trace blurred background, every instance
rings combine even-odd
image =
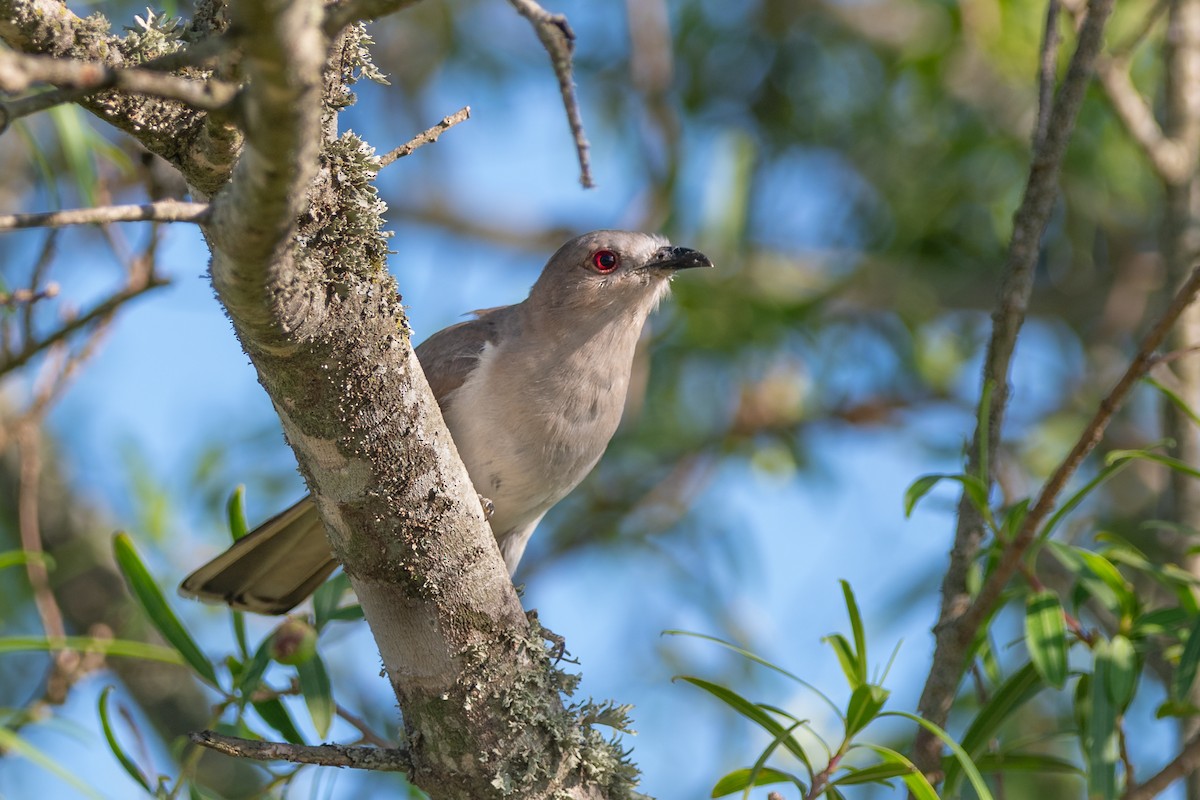
[[[709,643],[661,633],[678,628],[732,640],[793,671],[842,702],[848,693],[825,635],[848,628],[838,578],[851,582],[866,620],[873,671],[888,664],[889,707],[913,710],[927,670],[956,494],[941,486],[906,520],[903,491],[921,473],[958,471],[974,422],[981,357],[1015,208],[1027,173],[1044,4],[1019,0],[620,0],[557,3],[577,33],[576,77],[598,188],[584,191],[549,60],[526,22],[498,0],[429,0],[371,27],[386,86],[364,81],[341,123],[384,152],[466,104],[472,119],[381,172],[378,185],[394,235],[391,262],[418,341],[474,309],[520,301],[552,250],[573,234],[604,226],[659,231],[712,257],[716,271],[683,274],[651,324],[623,427],[597,469],[540,527],[516,576],[526,603],[582,663],[581,695],[633,704],[636,735],[623,739],[645,774],[641,790],[664,799],[706,797],[717,777],[752,762],[768,739],[675,675],[696,674],[785,708],[835,736],[838,722],[815,696]],[[217,661],[231,648],[227,612],[173,597],[179,578],[226,546],[225,499],[242,483],[253,525],[305,492],[271,407],[211,292],[205,244],[191,226],[137,226],[9,234],[0,239],[4,283],[23,286],[34,269],[61,285],[59,296],[39,301],[37,327],[93,307],[126,284],[129,262],[151,257],[168,283],[122,306],[109,320],[5,375],[0,551],[19,548],[18,490],[39,468],[40,520],[68,630],[129,632],[139,624],[107,556],[111,531],[128,530],[183,620]],[[1027,496],[1072,442],[1170,283],[1162,258],[1163,187],[1097,92],[1084,105],[1038,272],[1032,315],[1018,349],[1000,482],[1005,498]],[[138,792],[104,746],[95,708],[99,691],[114,684],[117,731],[148,768],[175,775],[169,747],[154,732],[207,714],[203,692],[187,678],[127,664],[98,670],[27,653],[0,657],[0,706],[24,710],[62,681],[64,705],[41,704],[20,735],[110,798]],[[26,120],[0,139],[0,211],[39,210],[167,195],[179,190],[115,132],[70,107]],[[362,623],[335,623],[321,639],[338,701],[386,734],[396,733],[395,703]],[[1088,512],[1090,524],[1132,531],[1161,503],[1164,475],[1135,465]],[[1141,31],[1154,2],[1119,3],[1109,39],[1146,38],[1132,53],[1134,78],[1152,98],[1161,79],[1159,31]],[[1168,758],[1176,730],[1152,716],[1163,690],[1146,683],[1130,717],[1134,761],[1151,772]],[[402,786],[401,778],[308,768],[287,796],[349,799]],[[24,569],[0,569],[0,635],[40,635],[42,625]],[[80,792],[31,759],[0,758],[0,797]],[[1156,396],[1145,390],[1118,422],[1108,446],[1141,446],[1161,438]],[[1022,717],[1023,730],[1053,742],[1066,701],[1047,697]],[[121,26],[144,9],[110,1],[95,7]],[[877,734],[904,749],[912,730],[900,725]],[[1083,796],[1082,782],[1066,778],[1051,795]],[[305,738],[317,740],[299,702],[292,710]],[[331,736],[350,741],[358,732],[338,720]],[[251,619],[252,638],[269,632],[272,621]],[[154,11],[190,16],[186,3]],[[1010,657],[1002,623],[996,653]]]

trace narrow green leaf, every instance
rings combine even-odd
[[[865,671],[865,667],[858,664],[856,656],[848,640],[840,634],[829,634],[820,641],[830,644],[838,658],[840,665],[851,688],[856,689],[863,685],[863,681],[860,677]]]
[[[840,777],[835,779],[833,783],[840,786],[857,785],[865,783],[883,783],[911,771],[910,767],[902,763],[884,762],[863,768],[848,768],[848,772]],[[852,745],[851,749],[868,746],[860,744],[861,745]]]
[[[297,666],[300,688],[305,700],[315,728],[319,737],[323,739],[327,736],[335,711],[331,685],[326,669],[319,655],[315,653],[312,657]]]
[[[236,686],[244,698],[248,698],[257,688],[266,670],[271,662],[270,650],[271,646],[271,636],[266,636],[260,644],[251,660],[245,665],[243,670],[236,680]]]
[[[49,639],[42,637],[0,637],[0,654],[16,652],[42,652],[54,650],[71,650],[102,653],[107,656],[129,657],[180,665],[186,665],[180,653],[175,649],[153,644],[128,640],[115,640],[78,636],[70,636],[61,638]]]
[[[110,749],[128,775],[141,786],[148,793],[153,795],[154,791],[148,779],[134,761],[119,744],[113,731],[108,713],[108,700],[113,688],[111,685],[104,688],[99,696],[98,711],[104,735]]]
[[[8,751],[21,756],[55,775],[87,797],[104,800],[104,797],[87,782],[77,776],[57,761],[6,727],[0,727],[0,751]]]
[[[1101,639],[1094,646],[1095,673],[1089,687],[1086,715],[1087,726],[1084,730],[1084,751],[1088,766],[1089,797],[1098,797],[1111,800],[1117,796],[1116,766],[1119,755],[1119,748],[1116,727],[1118,714],[1115,706],[1109,698],[1111,690],[1107,678],[1111,673],[1111,648],[1106,640]]]
[[[808,761],[807,755],[794,737],[788,734],[787,729],[756,704],[750,702],[732,690],[697,677],[689,676],[677,676],[681,679],[709,693],[751,721],[757,724],[773,736],[778,737],[785,748],[795,756],[803,761]]]
[[[1182,703],[1188,696],[1196,676],[1197,668],[1200,663],[1200,617],[1197,617],[1190,630],[1172,680],[1171,691],[1171,698]]]
[[[944,474],[929,474],[917,478],[906,490],[904,496],[904,511],[906,519],[911,516],[918,502],[926,495],[942,480],[948,476]]]
[[[864,684],[854,690],[849,701],[846,716],[846,737],[850,738],[867,726],[877,717],[890,694],[888,690],[880,686]]]
[[[710,796],[716,798],[753,787],[791,782],[799,786],[803,792],[807,789],[797,776],[764,766],[752,780],[751,776],[752,770],[748,768],[737,769],[720,778],[712,789]]]
[[[663,630],[663,635],[686,636],[696,638],[715,643],[740,655],[754,662],[780,673],[816,694],[840,719],[844,719],[841,709],[834,701],[812,684],[789,671],[751,652],[719,638],[708,635],[676,629]]]
[[[1040,692],[1045,686],[1035,666],[1031,662],[1009,676],[992,694],[989,700],[976,714],[963,736],[961,746],[971,759],[977,759],[982,755],[1003,724],[1022,706]],[[953,795],[963,774],[958,758],[951,758],[946,768],[945,788],[947,796]]]
[[[1109,453],[1105,460],[1112,462],[1120,459],[1143,460],[1154,462],[1180,473],[1193,478],[1200,478],[1200,470],[1180,460],[1161,453],[1152,452],[1145,450],[1117,450]]]
[[[128,534],[119,533],[114,536],[114,551],[117,562],[131,590],[155,627],[171,645],[175,647],[196,673],[211,685],[218,686],[213,666],[169,607],[163,595],[138,555]]]
[[[1064,613],[1054,591],[1044,590],[1028,595],[1026,602],[1025,629],[1026,644],[1032,661],[1044,681],[1058,690],[1064,687],[1067,675],[1067,646]]]
[[[938,800],[938,795],[932,786],[924,776],[907,757],[896,751],[889,748],[873,744],[863,743],[855,746],[869,749],[880,755],[890,764],[905,769],[898,776],[904,781],[911,795],[919,800]],[[833,783],[840,785],[846,785],[845,781],[838,780]]]
[[[294,744],[304,744],[305,742],[295,726],[287,709],[279,698],[272,698],[262,701],[252,701],[252,705],[265,722],[281,735],[288,742]]]
[[[244,507],[245,485],[238,485],[231,494],[227,502],[227,517],[231,536],[234,542],[238,541],[248,533],[248,527],[245,516]]]
[[[1178,409],[1191,419],[1195,425],[1200,425],[1200,417],[1181,396],[1160,382],[1153,378],[1148,376],[1141,379],[1162,393]]]
[[[334,619],[342,598],[350,588],[349,577],[340,572],[322,584],[313,594],[314,622],[316,628],[319,632],[329,620]]]
[[[52,571],[55,567],[54,559],[48,554],[41,552],[31,552],[23,550],[13,550],[11,551],[0,552],[0,569],[32,563],[40,564],[48,571]]]
[[[939,726],[912,713],[900,711],[883,712],[880,716],[895,716],[908,719],[918,724],[936,736],[949,747],[971,784],[979,800],[994,800],[987,786],[972,759],[963,748]]]
[[[1109,657],[1107,665],[1106,684],[1110,699],[1119,713],[1123,713],[1128,707],[1134,697],[1139,676],[1139,665],[1133,645],[1128,638],[1120,634],[1115,634],[1109,642]]]
[[[1136,613],[1137,602],[1131,586],[1120,573],[1114,564],[1101,554],[1080,548],[1076,548],[1079,555],[1091,573],[1101,580],[1117,600],[1117,606],[1113,609],[1115,613],[1123,615],[1132,615]]]
[[[1091,492],[1124,469],[1132,462],[1128,460],[1123,460],[1110,463],[1086,484],[1068,498],[1046,522],[1038,535],[1039,541],[1048,539],[1062,519],[1082,503]]]
[[[364,619],[364,614],[362,606],[358,603],[338,608],[329,616],[329,621],[355,621]]]
[[[1048,774],[1066,774],[1084,776],[1083,772],[1078,765],[1067,760],[1048,755],[1033,753],[986,753],[975,758],[976,765],[982,773],[1013,772],[1030,772]]]
[[[1025,498],[1006,509],[1001,525],[1001,537],[1006,541],[1013,539],[1020,530],[1028,514],[1031,499]]]
[[[855,661],[858,667],[857,680],[857,685],[866,684],[868,667],[866,638],[860,612],[850,585],[846,580],[840,581],[851,626],[855,647]]]

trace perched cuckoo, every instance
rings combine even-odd
[[[663,237],[624,231],[594,231],[567,242],[551,257],[524,302],[477,312],[474,319],[440,330],[415,349],[473,485],[490,512],[489,521],[510,574],[515,570],[532,533],[546,512],[581,482],[598,461],[618,426],[626,396],[636,345],[646,319],[666,293],[672,276],[680,269],[713,266],[699,251],[671,246]],[[231,548],[184,579],[180,593],[260,613],[283,614],[312,593],[336,567],[315,503],[308,496],[237,541]]]

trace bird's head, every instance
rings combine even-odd
[[[530,293],[530,299],[542,309],[608,316],[647,315],[665,294],[671,279],[678,270],[714,266],[709,258],[696,250],[673,246],[662,236],[629,231],[601,230],[585,234],[568,241],[551,257]]]

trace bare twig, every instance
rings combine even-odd
[[[18,504],[18,524],[22,549],[27,553],[41,555],[43,551],[40,525],[38,515],[41,462],[38,434],[37,415],[30,415],[20,422],[17,433],[17,441],[20,457]],[[65,635],[63,618],[50,586],[48,574],[44,560],[36,557],[26,560],[26,570],[34,600],[34,604],[46,635],[49,640],[62,640]]]
[[[1178,755],[1161,770],[1141,784],[1127,789],[1120,800],[1151,800],[1160,794],[1175,781],[1185,777],[1200,768],[1200,734],[1188,740]]]
[[[384,748],[327,744],[312,746],[251,740],[222,735],[212,731],[192,732],[189,737],[193,743],[232,756],[267,761],[286,761],[295,763],[342,767],[380,771],[406,771],[410,766],[406,750],[396,748]]]
[[[576,147],[580,168],[580,182],[586,189],[594,186],[590,168],[589,146],[584,129],[572,75],[572,58],[575,36],[564,15],[549,13],[534,0],[508,0],[518,12],[531,22],[539,39],[549,54],[558,83]]]
[[[78,331],[95,322],[105,319],[125,303],[151,290],[169,284],[167,280],[152,275],[144,279],[134,282],[113,294],[86,313],[68,321],[56,330],[41,339],[25,343],[21,350],[0,362],[0,376],[22,366],[39,354]]]
[[[1034,151],[1029,177],[1020,206],[1015,214],[1013,233],[983,372],[983,387],[990,387],[990,406],[983,410],[986,427],[980,426],[975,432],[967,468],[970,473],[985,475],[990,481],[1008,399],[1008,378],[1011,359],[1032,292],[1034,269],[1044,230],[1058,194],[1057,183],[1067,145],[1103,42],[1102,34],[1114,0],[1092,0],[1087,16],[1079,30],[1077,47],[1049,114],[1045,136]],[[978,603],[972,606],[966,578],[985,534],[981,516],[964,492],[958,507],[958,523],[949,563],[942,585],[942,605],[935,631],[935,651],[932,665],[918,706],[920,713],[935,724],[944,725],[964,671],[977,617],[965,619],[967,610],[985,608]],[[915,746],[915,762],[921,770],[931,775],[940,769],[941,741],[921,728]]]
[[[1060,10],[1060,0],[1048,0],[1039,60],[1038,81],[1038,106],[1033,147],[1035,151],[1040,149],[1047,135],[1056,81],[1056,71],[1059,40],[1058,21]]]
[[[39,227],[58,227],[70,225],[111,223],[116,222],[187,222],[202,223],[207,221],[210,209],[207,203],[186,202],[175,200],[163,200],[146,204],[108,206],[26,214],[0,215],[0,231]]]
[[[10,293],[0,292],[0,305],[11,307],[27,304],[32,304],[44,299],[49,299],[55,297],[59,294],[60,288],[57,283],[51,282],[43,289],[35,291],[28,289],[17,289]]]
[[[357,729],[362,736],[362,740],[378,748],[387,749],[395,748],[394,744],[385,739],[374,731],[366,721],[341,705],[337,703],[335,707],[337,715]]]
[[[981,589],[975,601],[959,622],[965,630],[972,630],[992,612],[996,601],[1012,576],[1016,572],[1027,549],[1031,545],[1042,522],[1054,510],[1058,496],[1087,456],[1101,440],[1110,421],[1123,404],[1132,389],[1156,362],[1155,353],[1179,318],[1200,294],[1200,265],[1197,265],[1176,293],[1170,304],[1143,339],[1135,356],[1117,383],[1104,398],[1072,448],[1045,484],[1036,502],[1027,514],[1020,530],[1004,550],[996,567]]]
[[[58,87],[61,97],[53,98],[54,103],[65,102],[105,89],[115,89],[179,101],[193,108],[212,111],[224,108],[236,97],[239,87],[214,78],[203,79],[187,78],[158,70],[143,67],[113,68],[100,61],[75,60],[53,56],[19,54],[8,50],[0,50],[0,90],[10,93],[20,93],[37,84],[46,83]],[[37,94],[29,108],[21,108],[18,103],[12,103],[4,112],[4,123],[43,107],[53,99]]]
[[[442,133],[466,120],[470,117],[470,107],[464,107],[458,111],[445,117],[437,124],[427,129],[404,144],[392,150],[380,158],[380,166],[385,167],[397,160],[407,156],[420,147],[437,141]]]

